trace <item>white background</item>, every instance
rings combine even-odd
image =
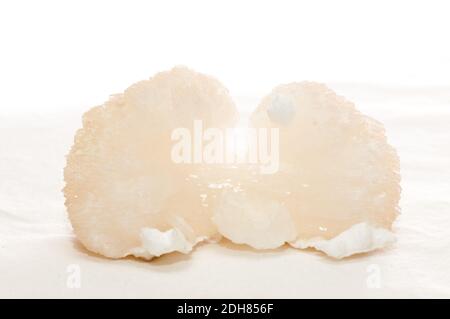
[[[110,94],[122,91],[132,83],[182,63],[200,72],[213,75],[223,82],[234,96],[261,96],[269,93],[273,86],[290,81],[313,80],[324,82],[359,82],[380,84],[445,85],[450,84],[450,8],[447,1],[236,1],[232,0],[222,1],[90,1],[27,1],[0,1],[0,110],[23,110],[39,112],[45,108],[65,108],[83,105],[88,106],[103,102]]]

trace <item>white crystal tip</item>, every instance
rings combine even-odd
[[[327,240],[321,238],[317,238],[306,240],[299,240],[290,243],[291,246],[302,249],[310,248],[314,248],[325,253],[329,256],[337,259],[341,259],[352,255],[367,252],[385,247],[395,242],[396,240],[395,235],[389,230],[371,225],[367,223],[360,223],[351,227],[334,238]]]

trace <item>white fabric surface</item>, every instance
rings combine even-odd
[[[110,260],[89,253],[76,241],[67,220],[62,192],[65,157],[71,145],[74,132],[81,124],[81,116],[85,109],[34,112],[25,114],[7,112],[7,108],[0,107],[0,297],[117,297],[168,298],[225,297],[246,298],[373,297],[450,297],[450,89],[435,87],[385,87],[357,84],[337,85],[329,85],[338,92],[356,103],[358,109],[385,124],[389,140],[398,150],[401,161],[402,184],[401,215],[394,226],[398,241],[388,249],[337,261],[312,250],[302,251],[286,247],[272,251],[258,251],[224,241],[219,244],[200,244],[190,256],[176,253],[147,262],[134,259]],[[66,284],[72,268],[80,267],[81,288],[71,288]],[[237,102],[242,111],[250,111],[259,103],[257,98],[237,98]]]

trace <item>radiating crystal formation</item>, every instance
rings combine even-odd
[[[339,258],[383,247],[394,241],[391,226],[397,215],[400,192],[399,160],[394,149],[388,144],[381,124],[357,111],[354,105],[321,84],[305,82],[278,86],[264,99],[250,117],[250,129],[276,129],[278,142],[270,146],[277,155],[276,171],[265,173],[253,162],[239,163],[192,161],[180,163],[173,160],[174,129],[191,128],[199,122],[205,128],[223,129],[235,127],[238,118],[237,111],[226,89],[217,80],[182,67],[177,67],[129,87],[124,93],[112,96],[109,101],[88,111],[83,118],[83,128],[78,131],[64,171],[66,186],[64,190],[69,217],[77,236],[87,249],[111,258],[119,258],[130,255],[148,259],[175,251],[187,253],[200,241],[223,236],[237,243],[249,245],[257,249],[272,249],[288,243],[295,248],[313,247],[335,258]],[[196,142],[192,141],[187,148],[194,150]]]

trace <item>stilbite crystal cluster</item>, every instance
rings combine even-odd
[[[400,192],[399,162],[394,149],[388,145],[382,125],[358,112],[351,103],[340,97],[323,85],[305,82],[279,86],[264,98],[250,118],[251,128],[277,128],[279,132],[279,170],[272,174],[263,174],[252,164],[220,165],[199,163],[191,164],[176,164],[171,158],[171,132],[177,127],[192,127],[193,120],[202,120],[206,127],[227,128],[235,126],[238,117],[236,109],[226,89],[216,80],[182,67],[178,67],[131,86],[122,94],[116,95],[103,105],[94,108],[84,115],[82,129],[77,132],[74,145],[69,153],[65,170],[65,197],[70,219],[77,237],[90,250],[114,259],[130,255],[148,259],[175,251],[187,253],[200,241],[223,236],[237,243],[246,244],[258,249],[272,249],[287,243],[296,248],[314,247],[337,259],[383,247],[395,240],[390,228],[397,215]]]
[[[103,105],[95,107],[83,116],[83,128],[77,132],[74,144],[68,156],[65,171],[66,186],[64,190],[69,217],[78,239],[91,251],[113,258],[117,258],[132,255],[148,259],[172,251],[189,252],[197,242],[215,235],[216,229],[211,220],[211,209],[200,195],[204,193],[200,185],[194,177],[198,176],[197,170],[202,169],[197,165],[178,165],[171,160],[172,129],[192,126],[193,119],[200,119],[207,125],[213,127],[232,127],[237,119],[237,112],[228,92],[217,80],[179,66],[170,71],[157,74],[151,79],[134,84],[122,94],[116,95]]]
[[[222,234],[237,243],[244,243],[256,248],[275,248],[286,242],[297,248],[313,247],[337,258],[368,251],[382,247],[394,241],[394,235],[388,231],[397,215],[400,190],[399,161],[395,151],[387,142],[383,127],[380,123],[359,113],[353,104],[338,96],[324,85],[306,82],[282,85],[274,89],[272,93],[264,98],[251,117],[251,125],[255,127],[277,127],[280,131],[280,163],[278,172],[271,175],[257,175],[254,170],[242,170],[239,190],[225,194],[219,208],[215,212],[213,219]]]

